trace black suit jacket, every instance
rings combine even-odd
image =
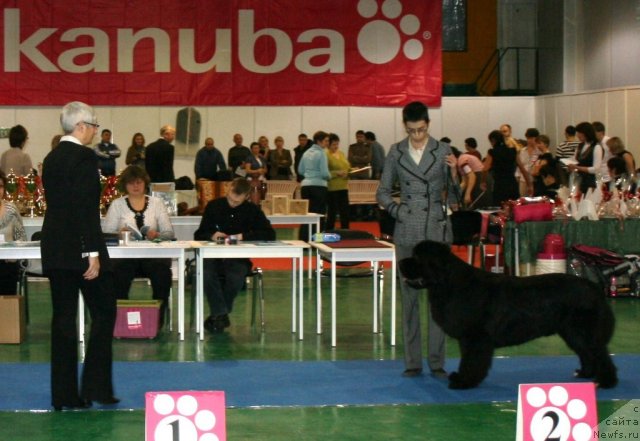
[[[145,166],[146,170],[149,175],[151,182],[174,182],[175,180],[173,168],[174,158],[174,146],[164,139],[160,138],[146,147]]]
[[[62,142],[45,157],[43,164],[43,182],[47,204],[42,230],[41,243],[42,265],[45,273],[50,270],[63,269],[85,271],[88,267],[88,259],[81,254],[96,251],[100,253],[101,271],[110,269],[109,257],[101,229],[99,208],[101,189],[96,157],[92,149],[67,141]]]

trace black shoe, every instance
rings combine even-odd
[[[227,314],[217,316],[214,320],[215,322],[220,324],[223,328],[226,328],[230,326],[230,322],[229,315]]]
[[[422,373],[422,368],[412,368],[410,369],[405,369],[401,376],[409,378],[420,376]]]
[[[215,317],[211,316],[206,319],[204,325],[205,329],[210,332],[215,333],[220,333],[224,331],[224,329],[230,326],[230,320],[227,314],[223,314]]]
[[[444,369],[440,368],[438,369],[432,369],[431,372],[431,376],[435,377],[436,378],[444,379],[448,378],[448,374],[447,373]]]
[[[98,404],[103,405],[114,405],[119,403],[120,399],[114,396],[110,396],[103,399],[97,399],[95,400]],[[93,405],[91,400],[85,400],[89,405],[89,406]]]
[[[90,409],[92,405],[91,401],[79,399],[79,400],[72,403],[62,404],[54,404],[53,407],[55,411],[59,411],[82,410]]]

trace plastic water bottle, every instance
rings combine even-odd
[[[328,243],[341,241],[340,240],[341,238],[339,234],[335,233],[315,233],[313,236],[313,241],[316,242],[324,242]]]
[[[617,287],[617,280],[616,276],[611,276],[610,280],[609,295],[611,297],[617,297],[618,290]]]

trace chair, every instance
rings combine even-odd
[[[464,246],[468,246],[468,264],[474,265],[475,251],[478,246],[483,254],[484,252],[481,235],[482,227],[482,214],[477,211],[468,211],[460,210],[452,213],[451,218],[453,238],[452,245]],[[481,256],[481,262],[484,262],[484,256]]]
[[[28,282],[28,277],[44,277],[41,266],[37,260],[35,266],[31,266],[32,261],[26,260],[19,261],[19,268],[18,287],[17,291],[18,295],[22,295],[24,297],[25,307],[25,318],[27,323],[29,323]],[[33,241],[39,241],[41,237],[41,231],[37,231],[32,234],[31,239]]]
[[[263,270],[259,267],[254,267],[246,276],[252,280],[252,301],[251,322],[251,326],[255,326],[255,316],[257,299],[259,299],[261,326],[261,332],[264,332],[265,328],[265,310],[264,297],[263,274]],[[185,280],[191,281],[192,289],[191,315],[192,319],[196,317],[195,309],[196,297],[196,259],[193,259],[186,262],[185,267]]]

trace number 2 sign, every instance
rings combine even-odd
[[[554,384],[523,384],[519,385],[516,441],[584,441],[597,440],[594,436],[594,428],[598,425],[595,395],[595,385],[591,383],[558,383]]]
[[[145,396],[145,441],[226,441],[225,398],[224,391],[175,391],[173,392],[147,392]]]

